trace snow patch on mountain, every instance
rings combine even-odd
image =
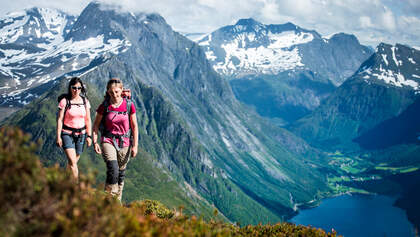
[[[63,33],[65,27],[68,22],[66,14],[54,9],[38,8],[33,8],[22,12],[10,13],[4,19],[0,19],[0,23],[4,25],[0,30],[0,44],[14,43],[22,36],[31,36],[29,39],[31,42],[34,38],[43,39],[49,42],[58,41],[62,41]]]
[[[410,87],[417,92],[420,92],[420,81],[418,80],[420,77],[416,72],[419,68],[416,61],[419,57],[418,52],[413,48],[398,44],[394,46],[382,43],[375,50],[376,53],[371,60],[369,64],[365,64],[362,68],[360,68],[358,73],[362,79],[368,82],[370,81],[366,79],[375,79],[383,81],[385,83],[398,87]]]
[[[412,64],[416,64],[416,63],[413,58],[408,58],[408,59]]]
[[[384,81],[385,83],[393,85],[399,87],[407,86],[411,87],[415,90],[420,90],[420,87],[418,82],[405,78],[400,72],[396,72],[392,70],[386,69],[382,69],[384,68],[380,67],[379,71],[372,71],[371,67],[361,72],[361,74],[365,74],[361,77],[364,79],[376,78],[376,79]],[[420,76],[415,75],[411,75],[415,78],[420,78]]]
[[[254,45],[258,37],[254,32],[246,33],[242,33],[226,43],[220,45],[225,52],[225,58],[214,65],[214,69],[220,73],[227,75],[231,75],[240,70],[243,72],[252,72],[273,74],[292,69],[304,66],[298,49],[296,45],[308,43],[314,39],[312,34],[303,32],[297,33],[293,31],[287,31],[279,33],[273,33],[269,31],[266,34],[269,40],[269,44],[265,46],[263,45]],[[213,61],[219,60],[212,49],[206,51],[206,56],[208,60]],[[199,42],[199,46],[207,46],[211,45],[212,37],[208,35],[207,40]]]
[[[0,85],[1,104],[21,101],[17,103],[25,104],[27,101],[20,98],[27,98],[26,94],[29,89],[50,82],[56,78],[72,71],[78,70],[87,66],[95,59],[101,57],[109,57],[109,55],[123,53],[131,46],[131,42],[127,38],[103,36],[103,34],[82,40],[75,40],[72,38],[65,40],[65,35],[71,28],[74,22],[74,17],[68,15],[60,11],[54,9],[38,8],[33,8],[20,12],[10,13],[4,18],[0,20],[0,79],[4,79]]]
[[[295,68],[301,66],[305,66],[301,63],[301,59],[297,48],[292,49],[291,51],[278,48],[277,49],[271,48],[266,48],[262,46],[255,48],[238,48],[236,42],[231,44],[226,44],[221,46],[226,52],[226,57],[224,61],[215,65],[214,68],[221,73],[228,75],[239,69],[259,72],[264,73],[272,73],[274,74],[286,70]],[[238,59],[239,63],[235,64],[235,58]],[[209,60],[213,59],[210,54]]]
[[[384,54],[381,54],[382,58],[387,66],[389,65],[388,61],[386,57],[388,55]]]
[[[274,34],[270,32],[266,35],[270,38],[271,42],[271,44],[266,48],[276,49],[287,48],[292,46],[295,45],[308,43],[314,39],[313,35],[309,33],[304,33],[304,32],[296,34],[294,31],[286,31],[288,32],[283,32],[279,34]]]
[[[0,59],[0,66],[3,72],[5,72],[8,76],[21,79],[25,78],[25,75],[20,76],[15,73],[15,70],[24,69],[33,66],[37,66],[46,68],[52,65],[43,63],[47,58],[58,58],[63,62],[70,60],[70,58],[74,59],[80,55],[86,56],[91,60],[99,56],[105,52],[110,52],[116,54],[126,51],[131,44],[128,40],[110,39],[104,43],[104,35],[100,35],[86,40],[73,42],[72,39],[59,43],[47,45],[43,45],[44,51],[33,53],[29,53],[24,50],[0,49],[0,52],[6,56]],[[80,67],[74,66],[74,71]]]
[[[1,44],[14,42],[24,33],[23,30],[23,26],[25,25],[29,18],[29,16],[23,16],[21,17],[23,18],[14,20],[12,19],[7,19],[2,23],[9,24],[4,27],[0,29],[0,42]],[[7,23],[12,23],[10,24]]]

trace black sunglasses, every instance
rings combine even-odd
[[[71,89],[76,90],[80,90],[83,88],[81,87],[71,86]]]

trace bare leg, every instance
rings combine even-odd
[[[72,171],[73,176],[77,181],[78,179],[78,168],[77,163],[80,157],[80,155],[76,155],[76,153],[75,149],[71,148],[67,149],[65,149],[65,152],[68,159],[68,166],[71,171]]]

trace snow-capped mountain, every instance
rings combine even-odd
[[[112,29],[101,34],[89,34],[84,31],[83,38],[78,37],[79,30],[92,31],[98,28],[94,26],[88,27],[89,18],[84,16],[90,12],[86,8],[78,19],[55,9],[33,8],[20,12],[10,13],[0,21],[0,105],[19,106],[27,103],[37,96],[36,88],[45,84],[71,71],[79,70],[88,66],[96,59],[107,57],[108,54],[117,54],[124,51],[130,46],[130,42],[119,35],[112,35]],[[83,25],[81,29],[76,27]]]
[[[387,44],[381,43],[376,49],[375,53],[369,60],[365,62],[357,72],[361,78],[365,79],[366,83],[370,83],[374,80],[378,80],[390,85],[398,87],[406,87],[411,88],[416,91],[420,91],[420,51],[401,44],[397,44],[394,46]]]
[[[336,34],[329,37],[323,37],[315,31],[304,29],[291,23],[266,25],[251,19],[241,19],[236,24],[223,27],[197,41],[199,45],[205,49],[207,58],[215,70],[229,79],[234,93],[239,100],[256,108],[260,115],[281,120],[279,124],[286,124],[302,117],[314,110],[323,100],[358,69],[361,63],[365,61],[373,52],[370,48],[361,45],[355,36],[342,33]]]
[[[417,100],[420,95],[420,51],[400,44],[392,45],[382,43],[377,46],[374,54],[360,66],[356,73],[347,80],[332,94],[310,115],[294,123],[291,130],[318,146],[323,146],[333,149],[341,146],[347,148],[353,146],[352,140],[373,129],[386,121],[397,117]],[[411,125],[412,130],[417,126]],[[362,141],[366,143],[375,141]],[[373,137],[370,132],[369,138]],[[330,143],[335,140],[335,144]]]
[[[304,29],[291,23],[266,25],[252,19],[241,19],[236,24],[223,27],[197,41],[206,51],[206,55],[216,71],[229,77],[238,78],[251,74],[277,74],[289,70],[309,70],[331,80],[336,85],[341,84],[347,77],[351,76],[358,67],[372,52],[366,47],[361,45],[354,36],[341,33],[334,35],[330,38],[324,38],[315,31]]]
[[[199,45],[204,46],[207,52],[206,53],[207,58],[214,63],[214,69],[220,73],[227,75],[240,75],[250,73],[266,73],[275,74],[284,70],[303,67],[302,59],[299,55],[299,49],[293,46],[309,42],[319,35],[314,32],[305,31],[291,24],[268,27],[252,19],[241,19],[233,26],[226,26],[198,41]]]

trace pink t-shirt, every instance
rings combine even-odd
[[[81,128],[85,126],[86,124],[86,109],[90,110],[90,104],[88,100],[86,98],[86,108],[84,107],[83,102],[77,103],[71,102],[71,106],[70,107],[67,111],[64,116],[63,123],[64,124],[69,127],[74,128]],[[63,110],[66,106],[66,102],[67,104],[66,98],[63,98],[59,103],[58,108]],[[62,131],[66,133],[72,133],[72,131],[70,130],[63,129]],[[85,129],[82,133],[86,133]]]
[[[106,130],[113,134],[122,135],[126,134],[130,130],[129,118],[129,114],[121,114],[110,112],[106,115],[105,122],[105,126]],[[124,112],[127,111],[127,102],[125,98],[117,109],[110,105],[108,107],[110,111]],[[103,104],[101,104],[96,111],[99,114],[103,115],[105,111]],[[107,138],[102,135],[102,142],[113,144],[112,138]],[[127,136],[124,139],[123,147],[128,147],[130,144],[130,140]],[[134,104],[135,103],[131,103],[131,114],[134,114],[136,111]],[[116,142],[119,143],[119,141],[117,138]]]

